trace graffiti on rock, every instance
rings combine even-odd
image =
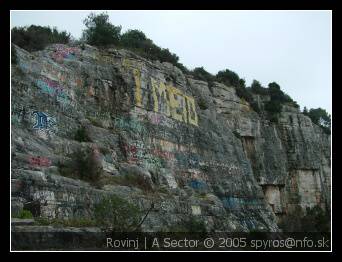
[[[179,121],[197,126],[198,126],[198,119],[196,111],[195,103],[194,98],[186,95],[180,90],[172,86],[157,81],[151,77],[151,81],[153,102],[153,108],[154,112],[164,113],[167,116]],[[136,85],[136,93],[140,93],[141,89],[140,85]]]
[[[193,181],[190,181],[189,185],[194,189],[206,189],[207,187],[206,183],[205,183],[201,181],[195,180],[191,180]]]
[[[38,87],[40,88],[41,92],[45,93],[53,97],[56,97],[57,101],[63,106],[69,106],[72,104],[71,99],[64,90],[64,88],[56,81],[49,79],[45,77],[41,77],[43,78],[37,80],[36,82]]]
[[[128,131],[141,133],[145,133],[146,131],[144,125],[143,125],[138,121],[132,118],[128,117],[123,117],[115,119],[114,124],[116,128],[122,129]]]
[[[223,197],[222,200],[223,205],[225,208],[234,209],[253,208],[253,207],[255,208],[260,206],[263,204],[257,199],[252,199],[246,198],[234,197],[228,196],[230,197]]]
[[[39,167],[49,167],[51,164],[51,160],[48,158],[39,156],[33,157],[35,156],[29,156],[28,159],[30,165],[34,167],[38,166]]]
[[[35,118],[35,123],[33,127],[33,129],[40,131],[42,131],[47,134],[52,134],[56,132],[56,127],[57,127],[56,123],[56,119],[43,112],[37,111],[32,112],[32,114]]]
[[[52,56],[53,59],[59,62],[63,61],[65,59],[75,59],[77,54],[81,53],[79,52],[81,51],[77,48],[73,47],[68,47],[61,45],[56,45],[56,48]]]

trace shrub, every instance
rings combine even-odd
[[[216,77],[217,81],[221,82],[228,86],[232,86],[239,87],[243,83],[238,75],[234,72],[228,69],[220,71],[216,74]]]
[[[214,76],[208,72],[202,67],[198,67],[191,71],[191,76],[192,74],[195,78],[209,83],[214,81],[215,80],[215,76]]]
[[[253,102],[250,104],[253,110],[259,114],[261,113],[261,110],[257,102],[253,101],[255,102]]]
[[[91,140],[88,135],[86,130],[85,127],[80,127],[82,128],[77,129],[75,133],[74,139],[77,141],[82,142],[90,142]]]
[[[271,100],[266,103],[264,109],[273,114],[280,113],[282,108],[282,104],[278,101],[274,100]]]
[[[254,102],[253,101],[253,98],[251,93],[249,89],[242,87],[237,87],[236,89],[236,93],[239,97],[244,99],[246,101],[250,103]]]
[[[283,219],[279,225],[281,229],[285,232],[330,232],[330,216],[329,212],[325,212],[318,206],[311,208],[307,208],[305,216],[300,212],[293,213],[288,215]]]
[[[113,195],[108,197],[104,197],[95,207],[95,220],[98,225],[100,225],[108,230],[115,232],[128,232],[135,231],[139,230],[140,215],[140,211],[136,206],[121,198],[117,196]]]
[[[305,114],[310,117],[311,121],[322,128],[325,133],[330,134],[331,132],[331,118],[330,114],[327,113],[327,111],[321,108],[316,108],[318,109],[310,109],[309,112],[302,112]]]
[[[32,213],[31,212],[31,211],[24,209],[22,210],[21,210],[19,214],[15,217],[17,218],[24,219],[32,219],[33,217]]]
[[[12,65],[13,65],[17,64],[17,53],[15,48],[12,44],[11,49],[11,61]]]
[[[204,110],[208,109],[208,105],[207,105],[205,100],[202,98],[201,97],[198,101],[199,108],[202,110]]]
[[[86,150],[79,150],[71,155],[71,160],[64,164],[59,164],[58,168],[61,175],[66,177],[77,178],[90,182],[97,186],[102,173],[102,168],[94,153],[90,148]]]
[[[44,217],[40,217],[35,219],[36,224],[41,225],[47,226],[48,225],[58,226],[73,227],[89,227],[96,226],[96,222],[94,220],[86,218],[82,218],[62,219],[57,219],[59,218],[49,219]]]
[[[120,38],[121,26],[115,26],[109,22],[109,15],[105,12],[97,15],[94,13],[90,13],[87,17],[83,22],[87,28],[83,32],[82,36],[82,40],[91,45],[100,46],[116,45],[120,43]]]
[[[251,85],[251,91],[256,94],[265,95],[269,94],[268,93],[268,89],[267,89],[263,87],[262,86],[259,81],[255,80],[254,79]]]
[[[200,233],[207,232],[206,227],[203,221],[192,216],[190,218],[177,224],[176,226],[171,226],[168,230],[168,232],[181,232]]]
[[[55,43],[65,44],[69,43],[71,38],[70,34],[65,31],[60,32],[55,28],[51,29],[50,27],[32,25],[28,27],[14,27],[11,31],[11,41],[18,46],[28,51],[34,51],[43,50],[47,45]]]

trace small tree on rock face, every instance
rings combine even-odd
[[[115,26],[109,22],[109,16],[107,13],[103,13],[96,15],[95,13],[91,13],[83,22],[87,28],[83,31],[83,35],[82,37],[84,41],[91,45],[100,46],[107,46],[112,44],[114,45],[119,44],[120,38],[121,26]]]
[[[107,230],[114,232],[129,232],[138,230],[139,223],[141,219],[139,209],[135,206],[127,201],[117,196],[113,195],[103,198],[95,207],[95,220],[97,224],[103,227]]]

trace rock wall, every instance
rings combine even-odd
[[[149,231],[164,231],[191,216],[201,218],[209,231],[244,231],[259,230],[278,231],[277,216],[282,216],[301,208],[319,205],[325,208],[330,205],[330,136],[326,135],[305,116],[292,107],[284,108],[278,124],[271,123],[257,113],[236,95],[235,88],[216,83],[210,89],[206,82],[196,80],[186,75],[169,63],[151,62],[124,50],[108,49],[103,51],[87,45],[83,49],[77,46],[53,45],[42,51],[29,53],[17,47],[18,64],[12,66],[11,132],[12,138],[12,214],[34,203],[37,216],[68,218],[73,217],[92,216],[93,208],[103,195],[115,193],[138,205],[144,211],[154,203],[154,208],[143,224],[143,229]],[[61,176],[59,166],[70,158],[79,148],[90,148],[104,172],[101,178],[109,182],[97,189],[87,182]],[[115,182],[120,178],[132,175],[148,187],[139,184],[123,185]],[[91,141],[77,142],[74,135],[83,126]]]

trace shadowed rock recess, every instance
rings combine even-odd
[[[95,206],[103,196],[113,194],[120,196],[138,207],[142,211],[152,208],[141,226],[143,231],[168,231],[190,217],[203,221],[207,231],[243,232],[258,231],[276,232],[280,230],[277,224],[289,214],[317,205],[328,211],[330,206],[330,136],[324,133],[295,107],[284,106],[276,124],[271,122],[261,113],[256,113],[249,104],[237,96],[235,89],[216,82],[209,88],[208,83],[194,79],[173,65],[144,59],[129,51],[113,49],[100,50],[89,45],[71,46],[54,44],[41,51],[30,53],[16,46],[17,63],[12,66],[12,113],[11,117],[12,153],[11,172],[12,215],[28,208],[35,217],[65,219],[92,218]],[[79,173],[71,172],[70,163],[87,150],[90,156]],[[254,95],[261,107],[268,98]]]

